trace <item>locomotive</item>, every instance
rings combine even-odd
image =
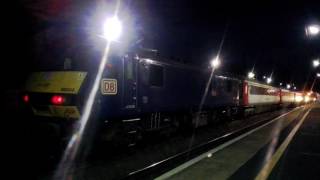
[[[304,96],[301,92],[295,92],[275,87],[252,80],[213,73],[212,79],[209,79],[212,69],[208,68],[200,68],[183,63],[159,58],[158,56],[131,52],[123,55],[110,55],[101,80],[99,92],[96,97],[91,118],[104,132],[106,140],[111,140],[124,134],[129,134],[135,136],[139,133],[164,130],[172,128],[187,127],[198,127],[213,124],[226,117],[244,116],[284,107],[302,104]],[[61,137],[67,137],[74,125],[80,117],[95,75],[94,71],[73,69],[67,70],[33,72],[27,80],[23,98],[36,122],[50,124]],[[63,64],[71,64],[68,58]],[[200,110],[199,107],[204,95],[204,100]],[[204,92],[208,84],[207,94]]]

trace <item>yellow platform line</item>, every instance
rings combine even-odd
[[[267,162],[263,167],[259,173],[256,177],[255,180],[266,180],[269,176],[271,172],[275,166],[286,149],[289,144],[300,127],[309,113],[311,109],[311,107],[304,115],[297,125],[294,128],[286,138],[285,140],[273,155]]]

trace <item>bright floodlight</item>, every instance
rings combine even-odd
[[[290,86],[292,85],[288,84],[286,85],[287,89],[290,89],[292,87]]]
[[[314,67],[318,67],[320,65],[320,61],[317,59],[315,60],[313,60],[313,65]]]
[[[217,57],[211,61],[211,66],[212,68],[216,68],[219,67],[220,63],[220,59]]]
[[[316,76],[319,77],[320,77],[320,73],[317,73]]]
[[[118,18],[115,15],[114,17],[108,18],[105,22],[103,28],[103,35],[106,39],[110,41],[114,41],[118,39],[120,37],[122,30],[122,25]]]
[[[248,76],[249,79],[253,79],[255,76],[256,75],[252,72],[250,72],[249,71]]]
[[[320,30],[320,26],[318,25],[311,25],[307,27],[306,30],[306,34],[309,35],[314,36],[319,34]]]
[[[267,83],[270,84],[272,81],[271,77],[268,77],[267,79]]]

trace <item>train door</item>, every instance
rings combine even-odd
[[[124,71],[123,76],[123,108],[126,110],[134,110],[136,109],[138,104],[137,99],[138,101],[137,92],[138,88],[137,90],[138,79],[137,75],[138,61],[139,60],[135,59],[133,55],[128,55],[124,57],[123,68]]]

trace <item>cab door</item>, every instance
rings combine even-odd
[[[137,73],[138,63],[138,59],[135,58],[134,55],[128,55],[124,57],[123,62],[123,102],[123,108],[126,110],[136,110],[138,105],[138,96],[137,98],[138,92],[138,87],[137,89],[138,81]]]

